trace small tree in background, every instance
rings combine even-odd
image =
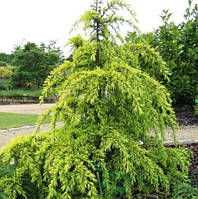
[[[12,54],[2,53],[4,52],[0,53],[0,66],[2,66],[11,65],[13,57],[13,55]]]
[[[192,6],[193,1],[189,1],[189,7],[187,8],[184,16],[185,20],[178,25],[170,21],[171,16],[172,14],[167,10],[163,10],[162,19],[164,24],[158,28],[155,32],[152,32],[144,34],[140,34],[136,31],[128,33],[125,39],[128,43],[130,43],[134,45],[138,43],[143,43],[154,47],[157,52],[159,52],[163,59],[167,64],[168,69],[170,76],[169,75],[170,81],[162,81],[169,91],[170,92],[174,107],[181,109],[181,108],[185,109],[193,106],[195,97],[197,95],[198,75],[197,65],[198,61],[198,56],[197,58],[198,50],[198,30],[198,12],[197,14],[198,9],[196,4]]]
[[[196,91],[198,88],[196,88],[198,84],[198,72],[197,68],[198,60],[198,14],[198,9],[196,3],[193,9],[192,4],[191,6],[192,1],[189,1],[189,8],[186,9],[185,17],[185,21],[180,23],[179,25],[176,25],[172,22],[170,22],[171,13],[167,10],[163,11],[162,19],[164,24],[157,29],[150,43],[160,54],[167,63],[169,69],[171,73],[170,81],[165,83],[165,85],[168,89],[170,91],[174,106],[178,107],[193,106],[195,97],[197,95]]]
[[[34,43],[29,42],[25,44],[23,48],[21,47],[16,48],[16,49],[13,54],[13,59],[12,64],[16,66],[13,74],[11,78],[12,84],[13,82],[14,87],[26,87],[29,85],[34,85],[38,87],[42,86],[44,81],[49,74],[49,72],[57,66],[57,64],[60,64],[60,58],[59,54],[55,51],[51,49],[46,49],[47,47],[43,44],[42,43],[40,48]]]
[[[115,15],[125,8],[132,15],[131,7],[119,0],[113,0],[105,2],[95,0],[89,11],[80,18],[85,24],[86,29],[93,30],[89,41],[79,36],[69,40],[73,47],[73,62],[66,61],[52,72],[45,82],[45,86],[41,100],[51,92],[57,92],[59,99],[54,107],[42,114],[38,123],[41,124],[46,115],[52,114],[51,131],[40,135],[35,135],[19,138],[0,151],[0,160],[3,168],[7,168],[12,160],[13,166],[13,175],[3,174],[0,180],[0,191],[9,198],[31,198],[32,194],[36,198],[58,199],[63,198],[113,198],[125,196],[129,198],[137,192],[149,193],[163,191],[168,192],[172,179],[178,178],[184,181],[188,178],[189,154],[184,148],[174,149],[168,149],[163,146],[163,140],[166,126],[172,126],[174,137],[177,126],[174,113],[171,107],[171,100],[166,88],[147,74],[129,65],[125,58],[119,56],[116,39],[111,39],[121,35],[112,35],[109,28],[118,23],[130,22],[121,17]],[[61,128],[56,130],[55,126],[57,119],[61,119],[65,125]],[[133,53],[131,50],[131,59]]]

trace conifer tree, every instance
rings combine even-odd
[[[89,40],[85,40],[80,36],[73,38],[69,41],[73,48],[73,61],[66,61],[52,72],[45,82],[41,100],[51,92],[57,92],[58,98],[56,105],[41,115],[38,122],[39,126],[47,115],[52,114],[51,131],[38,135],[25,136],[17,139],[0,151],[0,163],[5,170],[12,163],[12,174],[4,174],[0,176],[0,190],[8,198],[33,198],[32,195],[37,198],[57,199],[90,198],[94,199],[124,197],[130,198],[137,192],[146,193],[164,191],[168,192],[172,180],[176,178],[187,180],[190,154],[183,148],[175,149],[165,148],[163,144],[165,129],[168,126],[172,127],[174,137],[177,126],[174,113],[172,109],[170,96],[165,87],[148,74],[142,71],[142,65],[137,67],[128,65],[132,62],[127,61],[122,45],[119,49],[115,38],[120,35],[112,33],[111,29],[118,31],[113,25],[130,21],[116,15],[120,10],[125,9],[132,15],[131,7],[120,0],[112,0],[105,2],[96,0],[89,11],[84,14],[80,19],[85,25],[85,29],[91,31]],[[63,121],[64,127],[57,129],[55,124],[58,119]],[[162,70],[162,74],[166,75],[166,70]],[[134,58],[131,50],[130,59]],[[143,62],[136,62],[136,64],[143,64]],[[155,78],[155,73],[151,74]]]

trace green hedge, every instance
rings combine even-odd
[[[13,90],[0,90],[0,96],[5,97],[39,97],[41,94],[41,89],[34,89],[28,90],[20,89],[17,89]]]

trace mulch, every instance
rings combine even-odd
[[[196,116],[193,110],[188,110],[184,111],[176,112],[177,123],[182,126],[198,126],[198,116]]]
[[[185,144],[179,145],[186,148],[193,152],[193,156],[191,160],[191,166],[189,168],[189,181],[190,179],[189,183],[194,187],[198,188],[198,143],[192,143],[188,144]],[[167,147],[173,147],[173,148],[176,146],[172,145],[173,146],[168,145]]]
[[[190,144],[183,144],[182,146],[186,148],[187,148],[193,152],[193,157],[191,161],[191,165],[189,169],[189,178],[191,181],[191,183],[190,184],[195,187],[198,187],[198,143],[192,143]],[[188,110],[184,111],[176,112],[176,116],[178,124],[182,126],[198,126],[198,116],[195,115],[193,110]]]
[[[183,146],[191,150],[192,152],[193,150],[193,157],[191,163],[191,165],[189,169],[189,178],[191,181],[190,185],[191,184],[193,186],[198,188],[198,143],[191,143],[193,144],[188,144],[185,146]]]
[[[183,147],[187,148],[193,152],[193,156],[191,161],[191,165],[189,169],[189,174],[190,184],[193,186],[198,188],[198,143],[191,143],[187,144],[182,144]],[[184,111],[176,112],[176,117],[177,123],[181,126],[198,126],[198,116],[196,115],[195,114],[193,110],[186,110]],[[167,147],[176,147],[173,145],[167,145]]]

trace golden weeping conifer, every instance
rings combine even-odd
[[[148,74],[144,72],[143,62],[137,60],[136,65],[130,65],[131,61],[127,61],[127,56],[132,60],[138,59],[137,53],[126,46],[119,46],[116,42],[116,36],[121,37],[117,32],[114,24],[132,22],[116,15],[120,9],[126,9],[132,14],[129,6],[120,0],[112,0],[104,3],[100,0],[96,0],[89,11],[82,16],[81,20],[85,25],[85,29],[92,30],[90,40],[84,40],[80,35],[70,40],[73,48],[73,61],[67,61],[52,72],[45,82],[45,86],[42,93],[41,102],[50,93],[55,93],[59,96],[56,105],[41,115],[38,122],[40,126],[47,115],[52,114],[51,131],[38,135],[25,136],[18,138],[0,151],[0,160],[4,173],[0,171],[0,190],[5,197],[10,199],[19,198],[59,199],[90,198],[94,199],[101,198],[107,198],[112,199],[122,197],[131,198],[135,192],[149,193],[163,191],[168,192],[172,179],[179,178],[186,180],[188,175],[189,159],[189,152],[182,148],[177,149],[165,148],[163,143],[165,128],[169,126],[173,128],[173,137],[177,128],[169,94],[164,86],[154,79],[156,73]],[[157,56],[154,69],[158,63],[160,75],[166,77],[168,73],[162,60]],[[137,49],[141,51],[143,58],[147,53],[147,48],[152,61],[156,53],[140,44]],[[63,120],[63,128],[55,129],[56,120]],[[150,63],[146,66],[153,68]],[[116,31],[113,35],[111,29]],[[137,63],[142,65],[136,67]]]

